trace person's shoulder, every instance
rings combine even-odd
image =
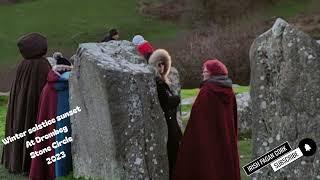
[[[217,94],[216,94],[214,89],[211,87],[213,86],[211,86],[206,83],[207,84],[204,84],[201,88],[199,92],[199,95],[197,95],[204,98],[208,98],[212,99],[213,97],[213,99],[217,97]]]

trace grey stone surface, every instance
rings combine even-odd
[[[272,29],[259,36],[252,45],[250,50],[251,76],[251,91],[253,126],[252,130],[253,146],[253,158],[260,156],[283,142],[288,141],[292,148],[297,148],[299,141],[307,137],[314,139],[320,148],[320,90],[320,46],[316,41],[306,34],[296,29],[283,20],[278,19]],[[264,180],[277,179],[290,179],[313,180],[320,176],[320,153],[319,149],[314,156],[301,158],[280,170],[275,172],[268,166],[253,175],[253,178]]]
[[[179,95],[181,99],[180,93],[181,95],[181,86],[179,73],[175,67],[171,67],[170,72],[168,76],[168,77],[170,81],[171,82],[169,86],[171,90],[175,95]],[[180,104],[178,107],[177,114],[177,120],[180,127],[181,128],[183,128],[182,120],[181,103]]]
[[[249,92],[244,92],[246,93],[237,94],[236,96],[237,102],[238,120],[238,133],[242,133],[242,134],[251,132],[252,118],[252,112],[251,101]]]
[[[72,145],[72,149],[74,173],[76,177],[83,177],[95,179],[118,179],[125,180],[129,179],[136,180],[163,180],[168,179],[168,167],[166,147],[167,135],[167,128],[164,116],[158,101],[153,69],[148,65],[144,64],[144,60],[136,54],[135,48],[129,41],[112,41],[105,43],[88,43],[80,45],[74,58],[74,67],[70,81],[70,108],[81,106],[82,112],[72,116],[72,134],[74,141]]]

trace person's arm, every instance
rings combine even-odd
[[[164,109],[167,107],[168,101],[168,95],[167,95],[164,82],[158,77],[157,76],[156,81],[157,89],[158,97],[160,104],[163,110]]]
[[[180,102],[180,97],[176,95],[172,96],[169,96],[168,99],[168,105],[172,108],[174,108],[178,106]]]

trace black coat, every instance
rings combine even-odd
[[[168,129],[168,139],[167,146],[169,165],[169,173],[170,177],[171,177],[174,170],[178,150],[180,141],[182,137],[182,132],[177,121],[176,114],[177,116],[177,108],[180,102],[180,97],[173,94],[170,89],[169,87],[161,78],[157,77],[156,80],[158,95],[159,101],[164,113]]]
[[[107,42],[112,40],[116,40],[112,38],[113,37],[109,35],[105,37],[101,42]]]

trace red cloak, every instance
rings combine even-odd
[[[40,124],[46,120],[49,120],[53,118],[56,118],[57,114],[57,93],[54,86],[59,77],[52,69],[48,75],[46,84],[42,91],[39,103],[39,109],[37,121],[37,124]],[[54,155],[54,150],[51,146],[51,151],[39,156],[32,159],[30,172],[29,177],[30,180],[55,180],[55,170],[54,163],[48,165],[46,159]],[[38,151],[52,145],[55,140],[55,137],[49,139],[35,145],[33,149],[34,151]],[[40,137],[50,133],[55,129],[55,124],[46,127],[40,130],[36,131],[35,137]]]
[[[232,88],[226,87],[221,87],[211,82],[208,82],[203,85],[195,102],[192,108],[190,119],[186,128],[179,151],[173,180],[240,180],[239,158],[237,144],[237,111],[236,100]]]

